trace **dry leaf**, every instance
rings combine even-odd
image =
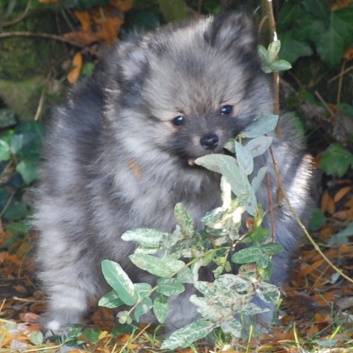
[[[74,57],[72,61],[72,68],[68,74],[67,78],[70,83],[73,84],[77,81],[80,75],[82,67],[83,60],[81,52],[77,52]]]

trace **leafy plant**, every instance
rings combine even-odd
[[[282,250],[282,246],[271,242],[269,238],[270,231],[261,227],[264,214],[256,200],[255,192],[266,175],[267,167],[261,168],[251,182],[247,179],[254,169],[253,158],[262,154],[269,148],[273,138],[264,135],[275,128],[278,116],[270,115],[262,118],[247,129],[236,139],[228,143],[227,148],[235,152],[236,158],[225,155],[208,155],[197,159],[196,163],[221,174],[222,206],[206,214],[202,220],[205,228],[201,231],[195,231],[192,218],[182,204],[176,204],[175,215],[179,225],[172,234],[149,229],[139,229],[126,232],[121,238],[126,241],[133,241],[139,244],[134,254],[128,257],[138,267],[157,277],[156,286],[152,287],[149,283],[133,283],[119,264],[108,260],[102,261],[102,271],[107,281],[113,290],[100,299],[99,305],[110,307],[131,306],[130,310],[121,311],[118,315],[120,323],[131,323],[134,318],[137,322],[142,315],[152,310],[159,322],[163,323],[168,316],[168,298],[185,292],[185,284],[191,284],[201,295],[192,294],[190,300],[197,308],[200,319],[176,331],[163,343],[162,348],[186,347],[196,340],[204,337],[218,327],[236,337],[240,337],[242,330],[241,324],[235,314],[254,315],[268,310],[251,303],[255,294],[268,304],[278,300],[279,294],[277,287],[266,282],[271,276],[271,257]],[[199,270],[206,266],[212,267],[215,279],[213,283],[203,281],[199,276]],[[253,224],[247,231],[241,230],[246,212],[252,216]],[[235,265],[241,265],[237,275],[230,273]],[[240,244],[246,244],[246,248],[238,249]]]
[[[340,7],[330,7],[330,0],[289,0],[282,6],[278,23],[278,29],[282,43],[281,57],[293,64],[300,57],[313,55],[313,46],[320,57],[331,69],[337,67],[343,56],[344,50],[348,48],[352,43],[353,29],[352,21],[353,15],[353,6]]]
[[[2,219],[6,222],[10,222],[7,227],[14,233],[25,233],[28,229],[23,219],[31,212],[29,206],[23,202],[22,197],[24,193],[24,187],[30,185],[37,177],[37,166],[41,153],[41,141],[43,133],[43,129],[41,124],[36,122],[26,122],[16,126],[16,128],[7,130],[0,138],[0,156],[1,178],[2,182],[0,186],[0,203]]]

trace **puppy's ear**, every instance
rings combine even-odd
[[[205,40],[212,46],[228,52],[234,52],[234,54],[241,55],[242,53],[247,54],[251,52],[257,52],[257,37],[255,31],[255,27],[252,20],[246,13],[242,12],[233,13],[227,13],[217,16],[210,20],[209,24],[205,31],[204,36]]]
[[[114,65],[117,66],[117,72],[119,72],[120,79],[126,82],[136,80],[140,81],[144,79],[149,70],[151,57],[154,55],[150,47],[149,47],[147,38],[136,37],[136,40],[131,40],[127,42],[123,42],[119,43],[114,60],[115,61]]]

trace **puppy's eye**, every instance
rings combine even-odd
[[[176,116],[175,119],[174,117],[172,121],[173,125],[178,126],[180,126],[184,124],[185,122],[185,117],[182,115],[178,115],[180,116]]]
[[[225,106],[221,106],[220,111],[222,115],[227,115],[232,114],[233,108],[233,106],[231,105],[223,105]]]

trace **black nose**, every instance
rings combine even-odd
[[[200,143],[202,147],[208,150],[212,150],[216,148],[218,144],[219,140],[218,136],[215,134],[209,134],[204,136],[200,139]]]

